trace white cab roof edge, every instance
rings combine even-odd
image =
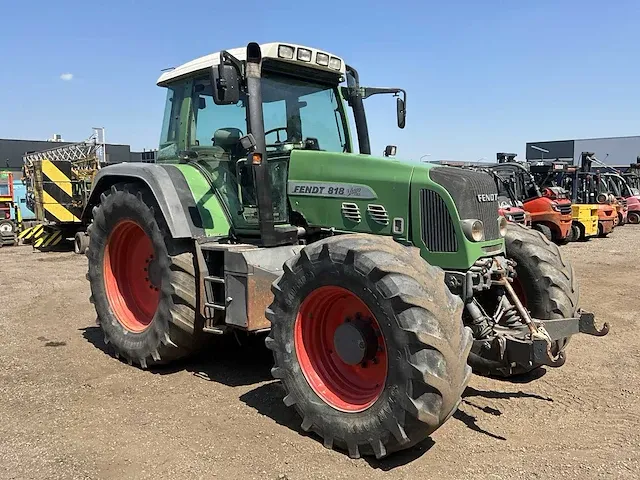
[[[262,58],[273,58],[278,60],[302,65],[326,71],[331,71],[337,73],[345,74],[345,63],[343,59],[326,51],[291,43],[281,42],[272,42],[260,45],[262,53]],[[220,56],[218,52],[203,56],[188,62],[173,69],[162,73],[156,83],[161,86],[168,84],[173,80],[190,74],[194,72],[205,70],[211,67],[219,64]],[[321,66],[313,62],[305,62],[278,58],[278,45],[284,45],[292,47],[296,49],[301,48],[311,50],[312,54],[312,60],[315,60],[317,53],[323,53],[341,60],[341,64],[340,70],[331,69],[327,67]],[[241,60],[246,60],[246,47],[241,47],[227,50],[232,55]]]

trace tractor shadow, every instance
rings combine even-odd
[[[530,398],[543,401],[553,402],[552,398],[532,393],[527,393],[522,391],[514,392],[505,392],[481,390],[468,386],[463,393],[461,405],[468,406],[477,411],[493,416],[502,416],[502,411],[496,408],[488,406],[481,406],[469,399],[476,397],[498,400],[502,399],[525,398]],[[470,430],[487,436],[495,440],[506,441],[505,437],[491,432],[481,427],[478,423],[478,418],[460,408],[459,407],[452,416],[466,425]]]
[[[239,397],[244,404],[254,409],[260,414],[270,418],[278,424],[298,433],[301,437],[310,437],[321,442],[315,434],[305,432],[301,427],[301,419],[293,408],[286,407],[283,402],[285,392],[279,381],[274,381],[270,371],[273,364],[272,353],[264,346],[263,337],[239,338],[232,335],[227,335],[213,338],[200,354],[167,366],[151,367],[147,371],[161,375],[168,375],[182,371],[186,371],[201,379],[234,387],[258,385]],[[552,398],[522,391],[512,392],[504,392],[492,390],[482,390],[468,386],[462,396],[462,403],[452,417],[461,422],[469,429],[498,441],[506,441],[506,438],[483,428],[477,423],[482,415],[501,416],[502,412],[497,408],[479,405],[473,398],[481,398],[494,400],[526,398],[552,402]],[[413,447],[394,453],[381,460],[370,457],[363,458],[372,468],[388,471],[415,461],[429,451],[436,444],[430,437]],[[104,341],[103,334],[98,326],[92,326],[81,329],[83,337],[101,351],[113,357],[113,350]],[[491,379],[512,384],[526,384],[539,378],[546,373],[543,368],[526,375],[507,379]],[[468,411],[478,412],[478,417]]]
[[[82,332],[82,337],[95,347],[105,353],[109,355],[113,355],[112,351],[109,347],[104,341],[104,336],[99,326],[90,326],[78,329]]]
[[[271,353],[264,345],[264,337],[243,337],[231,335],[227,335],[213,338],[196,354],[186,359],[173,362],[166,366],[149,366],[148,371],[154,374],[169,375],[185,370],[202,379],[223,384],[230,387],[247,386],[266,381],[273,380],[270,371],[273,364],[273,358]],[[90,326],[81,329],[83,337],[96,348],[109,355],[115,359],[114,350],[104,342],[104,336],[99,326]],[[119,361],[128,362],[121,357]]]
[[[305,432],[301,427],[301,419],[293,408],[286,407],[283,402],[285,392],[279,381],[274,381],[259,386],[240,396],[240,400],[248,406],[256,410],[259,414],[269,417],[277,423],[296,432],[301,436],[311,438],[321,443],[322,439],[312,432]],[[380,460],[370,457],[362,457],[371,467],[385,471],[391,470],[395,468],[412,462],[426,453],[435,443],[430,437],[415,446],[399,452],[394,453],[388,457]],[[347,452],[338,450],[346,456]]]
[[[270,371],[273,364],[273,357],[272,352],[268,350],[264,344],[264,337],[243,338],[226,335],[212,339],[199,354],[184,362],[181,369],[187,370],[199,378],[233,387],[254,385],[263,382],[273,380]],[[172,368],[156,368],[156,372],[161,374],[172,373]]]

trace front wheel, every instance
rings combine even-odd
[[[94,208],[92,224],[89,229],[90,237],[87,253],[89,267],[88,274],[92,295],[91,300],[97,312],[99,324],[105,335],[105,341],[113,346],[116,354],[145,368],[148,364],[161,364],[188,355],[194,348],[193,328],[196,314],[196,286],[193,256],[188,246],[177,243],[166,231],[163,218],[155,214],[151,195],[136,185],[118,184],[102,195],[100,205]]]
[[[640,214],[637,212],[629,212],[628,217],[628,223],[633,224],[640,224]]]
[[[367,235],[341,235],[311,244],[284,265],[284,273],[273,285],[274,300],[265,313],[273,325],[265,344],[274,352],[273,376],[281,380],[286,392],[284,403],[295,408],[302,418],[302,428],[322,436],[326,447],[347,450],[350,456],[371,455],[381,458],[394,451],[410,447],[427,437],[447,420],[456,409],[471,372],[466,362],[472,340],[470,331],[462,325],[462,302],[446,288],[442,271],[427,264],[416,251],[400,245],[391,239]]]
[[[513,286],[519,298],[532,317],[541,320],[565,318],[571,318],[577,315],[579,296],[579,291],[573,268],[569,262],[563,257],[559,248],[538,232],[524,228],[519,225],[509,225],[505,239],[507,257],[515,261],[516,278]],[[552,349],[554,355],[563,354],[569,339],[565,338],[554,342]],[[522,367],[514,368],[507,376],[526,373],[540,367],[534,364],[527,368]],[[504,375],[504,371],[498,374]]]

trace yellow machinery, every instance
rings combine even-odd
[[[574,204],[572,206],[572,214],[573,224],[580,231],[579,240],[585,240],[591,237],[598,235],[598,205],[584,204]]]
[[[105,158],[105,143],[98,141],[99,136],[95,134],[85,142],[65,145],[44,151],[29,153],[23,156],[23,181],[27,188],[27,205],[36,215],[36,222],[29,227],[22,230],[17,237],[26,243],[32,243],[35,248],[45,250],[57,246],[64,240],[75,239],[77,253],[83,253],[88,245],[88,238],[85,233],[86,227],[81,220],[81,214],[88,198],[93,180],[100,167],[101,159]]]

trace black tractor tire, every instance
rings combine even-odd
[[[533,228],[544,235],[550,242],[553,241],[553,236],[551,228],[546,225],[537,223],[539,224],[535,224]]]
[[[627,219],[629,224],[640,224],[640,213],[636,212],[630,212],[628,213],[628,217]]]
[[[196,284],[194,259],[190,242],[177,241],[171,237],[163,217],[151,193],[139,184],[117,184],[101,195],[100,204],[93,208],[93,221],[88,230],[90,239],[87,251],[88,263],[88,278],[92,293],[90,301],[94,304],[100,326],[104,334],[106,343],[112,346],[117,357],[121,357],[144,368],[150,365],[166,364],[196,351],[198,336],[193,333],[196,322]],[[157,305],[154,312],[148,315],[149,322],[142,330],[129,328],[125,316],[117,313],[113,306],[119,299],[109,298],[105,270],[105,253],[108,245],[121,255],[125,270],[130,263],[141,261],[133,253],[138,251],[130,247],[119,250],[115,249],[116,243],[111,234],[128,222],[135,224],[149,241],[153,252],[152,259],[144,269],[149,277],[155,277],[147,295],[157,295]],[[130,289],[133,284],[121,286],[118,282],[118,291]],[[133,282],[130,275],[121,277],[123,283]],[[121,245],[134,243],[121,241]]]
[[[74,253],[82,255],[85,254],[89,245],[89,236],[84,232],[76,232],[74,239]]]
[[[519,298],[533,317],[541,320],[576,317],[579,301],[579,289],[572,265],[563,257],[559,248],[539,232],[528,229],[516,224],[509,224],[505,240],[507,257],[517,263],[515,268],[518,281],[523,291],[525,298]],[[568,342],[568,337],[555,342],[551,353],[565,355],[564,350]],[[527,368],[523,367],[515,367],[508,376],[517,375],[527,373],[542,366],[535,364]],[[503,376],[502,372],[491,372]]]
[[[285,391],[284,404],[295,408],[302,419],[302,430],[314,432],[323,439],[325,447],[346,450],[351,458],[373,455],[380,459],[392,452],[408,448],[424,439],[444,423],[456,410],[471,373],[467,360],[472,342],[471,330],[462,326],[462,301],[445,287],[443,271],[430,265],[421,258],[417,249],[403,246],[386,237],[349,233],[321,240],[306,247],[297,255],[285,263],[282,274],[272,285],[274,300],[265,313],[273,325],[265,344],[273,351],[275,364],[271,375],[281,381]],[[356,298],[367,308],[378,325],[377,338],[383,338],[385,348],[378,347],[378,351],[386,351],[388,369],[384,380],[374,386],[381,393],[365,410],[351,411],[337,408],[318,394],[305,375],[309,373],[300,360],[301,351],[308,345],[296,336],[299,322],[305,321],[310,331],[322,331],[323,318],[343,318],[319,309],[307,316],[303,305],[322,288],[338,288],[346,292],[344,298]],[[329,373],[327,383],[339,376]],[[332,358],[339,358],[331,349],[327,349]]]

